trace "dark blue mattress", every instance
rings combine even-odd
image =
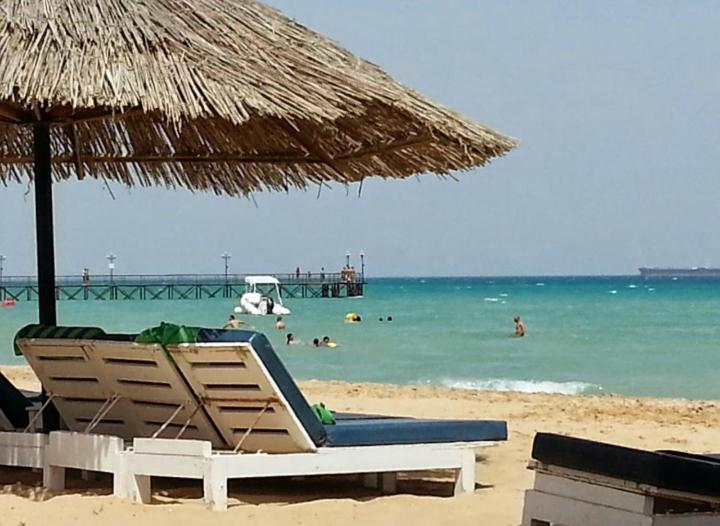
[[[383,418],[363,418],[339,419],[335,425],[325,425],[326,439],[325,446],[358,446],[463,442],[486,441],[499,441],[508,439],[506,423],[501,421],[447,420],[426,420],[407,418]]]
[[[342,412],[332,411],[333,415],[336,420],[357,420],[380,419],[394,419],[403,418],[403,417],[383,415],[361,413],[347,412]]]

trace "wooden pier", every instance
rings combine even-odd
[[[234,274],[222,275],[143,275],[91,276],[85,282],[82,276],[57,276],[56,281],[56,300],[88,300],[111,301],[134,300],[196,300],[218,298],[239,298],[245,291],[245,275]],[[352,279],[340,273],[304,273],[299,275],[293,274],[262,274],[277,278],[281,283],[280,287],[283,298],[331,298],[358,297],[363,295],[365,283],[364,276],[358,275]],[[38,299],[37,278],[30,276],[5,276],[0,279],[0,300],[34,301]],[[270,294],[274,286],[259,286],[257,291]]]

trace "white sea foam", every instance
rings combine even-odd
[[[595,393],[603,391],[601,386],[589,383],[576,381],[560,382],[533,380],[492,379],[480,380],[468,380],[444,379],[439,382],[445,387],[460,389],[475,390],[483,390],[507,392],[510,391],[528,393],[550,393],[574,395],[572,394]]]
[[[607,292],[610,294],[616,294],[619,292],[616,290],[611,290]]]
[[[499,296],[502,297],[507,297],[510,296],[506,293],[500,293]]]
[[[545,283],[541,282],[539,282],[535,284],[537,285],[535,286],[545,286]]]
[[[631,284],[627,286],[629,287],[627,288],[633,289],[637,288],[637,285],[633,284]]]
[[[498,298],[492,297],[486,297],[485,296],[484,301],[489,302],[498,302],[499,300]]]

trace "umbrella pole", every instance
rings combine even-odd
[[[56,311],[53,208],[50,135],[49,125],[45,123],[34,124],[33,130],[34,144],[34,180],[36,223],[36,240],[39,310],[39,322],[44,325],[56,325],[57,320]],[[50,403],[43,414],[43,426],[45,432],[59,429],[59,416],[55,407]],[[42,394],[43,401],[47,398],[43,387]]]

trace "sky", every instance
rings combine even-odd
[[[379,65],[403,83],[477,121],[520,140],[520,147],[483,168],[458,175],[458,182],[427,175],[403,181],[367,180],[359,198],[356,187],[315,190],[254,194],[255,201],[164,189],[129,189],[86,180],[65,182],[55,185],[56,255],[58,274],[79,274],[85,266],[95,274],[106,273],[108,252],[117,254],[116,273],[222,273],[222,252],[232,253],[231,273],[285,272],[339,268],[348,250],[356,267],[363,250],[368,276],[632,274],[642,265],[720,265],[720,247],[715,230],[720,218],[720,70],[716,65],[720,41],[720,2],[644,1],[316,0],[270,0],[271,5]],[[5,274],[35,274],[33,190],[26,184],[0,188],[0,254],[6,255]]]

